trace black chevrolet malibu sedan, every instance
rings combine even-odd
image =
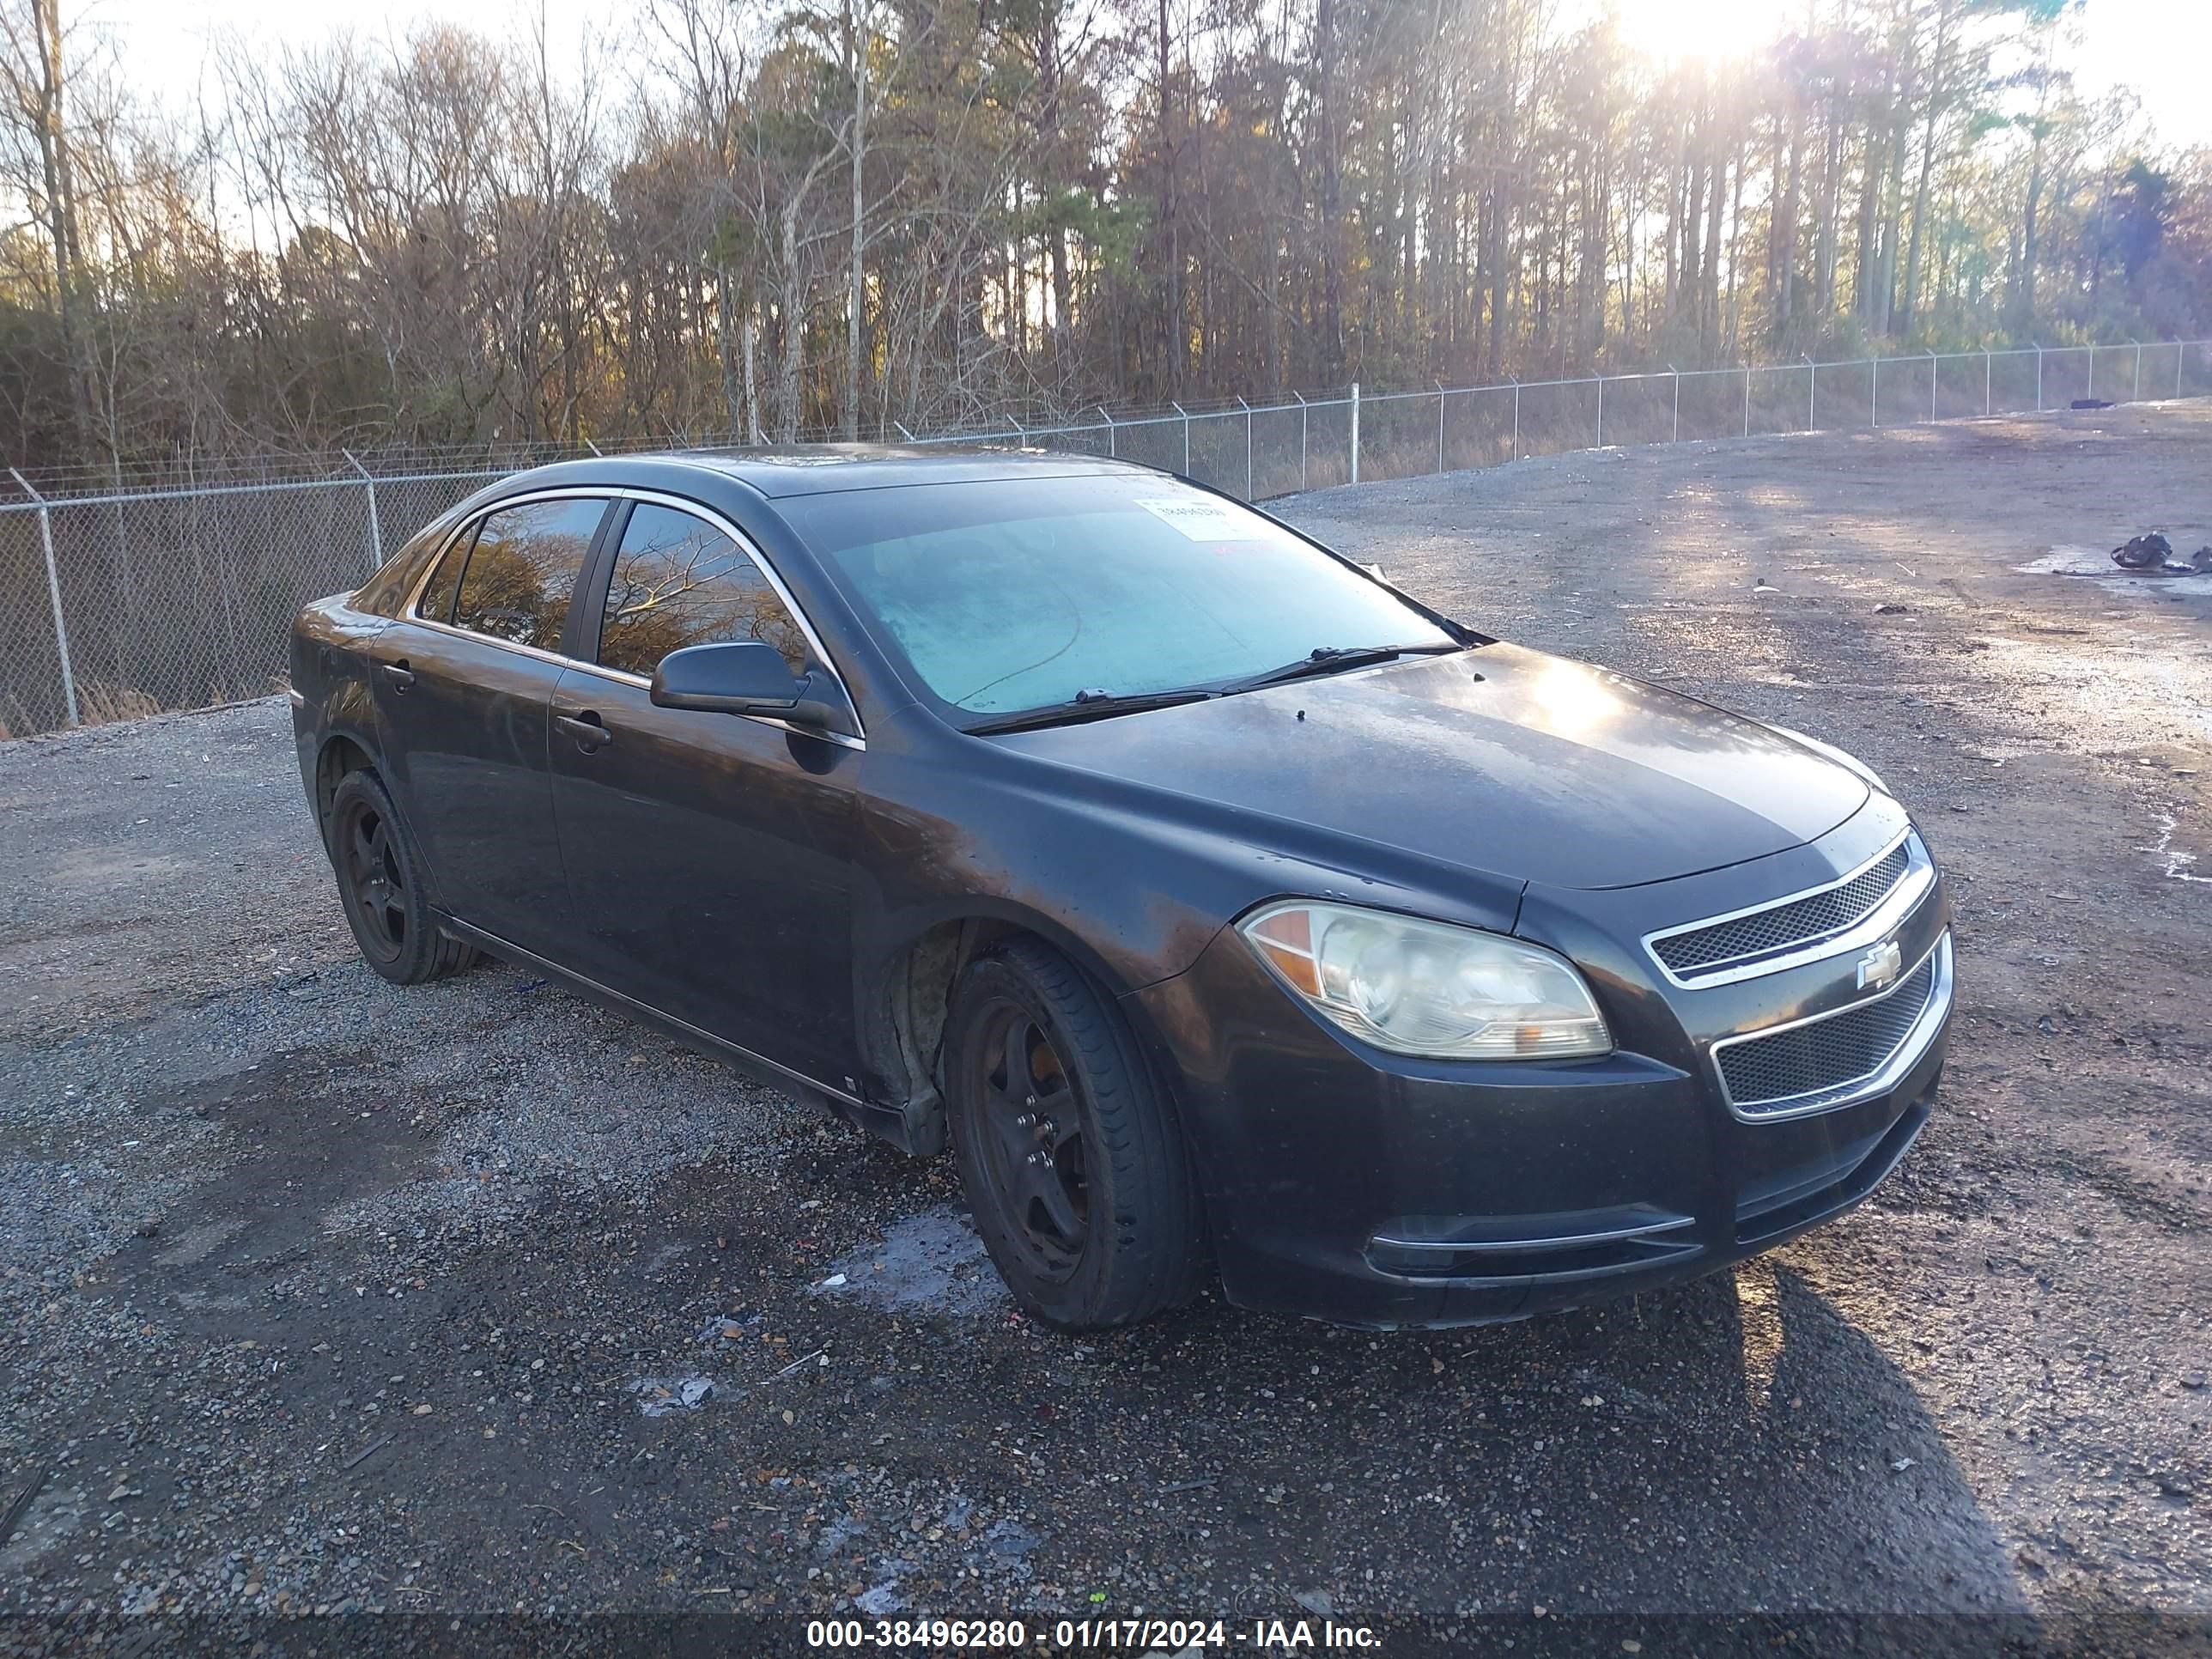
[[[1255,510],[1170,476],[1070,457],[859,449],[674,456],[569,463],[510,477],[434,523],[356,592],[310,605],[294,631],[292,697],[302,775],[362,955],[386,979],[414,984],[491,952],[705,1046],[920,1155],[953,1150],[982,1240],[1024,1308],[1066,1329],[1139,1320],[1218,1281],[1234,1303],[1382,1328],[1505,1320],[1687,1278],[1771,1246],[1862,1200],[1903,1157],[1930,1112],[1953,999],[1945,889],[1905,810],[1866,767],[1817,742],[1611,672],[1493,641]]]

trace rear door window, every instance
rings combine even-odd
[[[796,678],[807,671],[807,641],[795,618],[755,561],[728,536],[694,514],[641,501],[634,507],[614,560],[599,641],[598,661],[606,667],[649,678],[665,655],[684,647],[750,640],[770,643],[781,653]]]
[[[600,498],[560,498],[495,509],[483,520],[461,576],[453,617],[453,625],[489,637],[549,652],[558,652],[574,587],[608,503]]]
[[[408,597],[453,531],[456,515],[449,510],[411,537],[356,594],[352,602],[356,609],[387,617],[399,615]]]

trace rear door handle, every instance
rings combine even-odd
[[[612,734],[592,711],[586,710],[574,716],[555,715],[555,724],[574,739],[580,751],[586,753],[595,752],[611,742]]]
[[[383,665],[381,672],[396,691],[403,693],[414,684],[416,678],[404,659],[396,662]]]

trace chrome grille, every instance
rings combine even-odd
[[[1841,1093],[1880,1072],[1899,1053],[1928,1008],[1939,972],[1940,949],[1930,953],[1890,994],[1764,1036],[1754,1036],[1716,1047],[1715,1059],[1731,1103],[1737,1111],[1748,1116],[1802,1109],[1821,1097]]]
[[[1650,948],[1662,963],[1675,975],[1687,981],[1735,963],[1802,945],[1849,928],[1879,907],[1905,876],[1911,866],[1910,841],[1902,841],[1876,862],[1840,885],[1764,909],[1652,940]]]

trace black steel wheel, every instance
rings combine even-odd
[[[956,988],[945,1059],[952,1143],[978,1232],[1024,1310],[1059,1329],[1085,1330],[1129,1323],[1190,1298],[1203,1284],[1206,1266],[1200,1209],[1180,1126],[1120,1012],[1079,969],[1035,939],[1013,940],[969,965]]]
[[[330,815],[330,851],[348,921],[365,962],[380,975],[398,984],[416,984],[459,971],[476,958],[475,949],[441,934],[428,902],[418,860],[398,812],[376,773],[362,769],[345,775],[333,794]]]
[[[1090,1235],[1090,1200],[1081,1116],[1073,1096],[1066,1066],[1042,1026],[1024,1006],[1001,994],[981,1012],[987,1026],[976,1049],[970,1088],[980,1099],[976,1155],[988,1171],[987,1189],[1003,1209],[1009,1235],[1034,1274],[1049,1281],[1065,1280],[1079,1266]]]

